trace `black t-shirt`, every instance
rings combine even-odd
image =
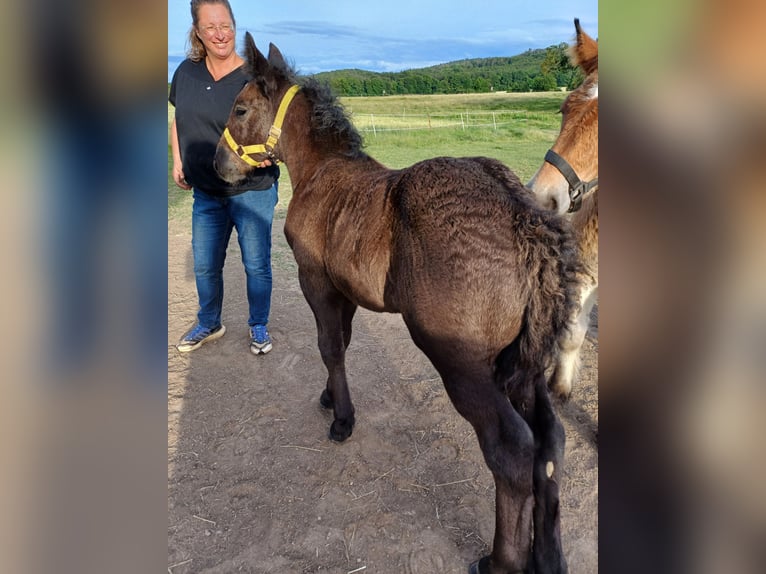
[[[279,177],[279,168],[275,165],[257,169],[246,181],[234,186],[221,179],[213,167],[213,161],[217,145],[224,129],[236,97],[249,79],[241,66],[217,81],[211,77],[204,60],[196,63],[188,59],[182,62],[174,73],[169,94],[169,102],[175,106],[175,119],[185,178],[190,185],[209,194],[219,196],[231,196],[250,190],[260,190],[269,189]]]

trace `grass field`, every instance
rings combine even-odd
[[[341,102],[364,137],[367,153],[388,167],[401,168],[422,160],[439,156],[488,156],[500,160],[518,174],[522,181],[527,181],[539,167],[546,151],[555,139],[560,126],[559,108],[566,94],[559,92],[543,93],[503,93],[452,95],[361,97],[341,98]],[[171,176],[172,156],[168,145],[168,196],[169,218],[191,209],[191,194],[176,187]],[[292,194],[288,171],[283,165],[277,217],[284,217]],[[168,105],[168,126],[172,120],[174,108]]]

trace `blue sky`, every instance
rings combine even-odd
[[[465,0],[461,1],[449,0],[279,0],[273,3],[254,0],[230,0],[237,23],[237,45],[241,53],[245,31],[249,31],[262,51],[267,50],[269,42],[274,43],[299,73],[307,74],[349,68],[357,68],[374,71],[398,71],[428,66],[461,59],[517,55],[531,48],[541,48],[571,40],[574,33],[573,18],[579,17],[584,30],[594,37],[598,37],[598,0]],[[189,0],[168,0],[168,80],[184,56],[188,31],[191,24]]]

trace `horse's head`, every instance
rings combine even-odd
[[[255,169],[263,166],[266,159],[275,162],[281,160],[278,149],[278,143],[285,112],[297,90],[297,86],[291,88],[291,73],[279,49],[270,43],[268,59],[256,47],[252,37],[248,31],[245,37],[246,70],[252,79],[241,91],[234,102],[225,130],[217,146],[214,163],[215,168],[224,180],[233,183],[243,180]]]
[[[567,97],[561,106],[562,120],[560,134],[551,149],[547,153],[543,164],[528,184],[543,206],[561,214],[578,209],[584,195],[597,186],[598,179],[598,43],[581,30],[579,20],[575,18],[576,39],[570,50],[570,60],[582,69],[586,76],[584,82]]]

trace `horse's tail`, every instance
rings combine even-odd
[[[534,403],[534,385],[528,383],[541,377],[560,351],[560,344],[570,321],[579,303],[579,275],[583,270],[576,241],[570,224],[563,218],[541,208],[530,191],[524,187],[516,174],[499,161],[483,157],[471,158],[506,188],[510,209],[513,213],[512,237],[516,244],[512,252],[516,258],[515,267],[527,282],[522,296],[526,302],[521,329],[515,340],[499,353],[495,365],[496,381],[505,391],[512,403],[516,400],[530,404]]]
[[[495,367],[496,380],[517,409],[523,404],[534,404],[535,381],[545,380],[545,372],[560,351],[560,344],[568,328],[570,320],[579,304],[578,294],[580,262],[576,243],[569,226],[563,219],[532,209],[527,218],[520,218],[516,232],[519,242],[519,268],[524,270],[528,278],[525,309],[519,334],[497,357]]]

